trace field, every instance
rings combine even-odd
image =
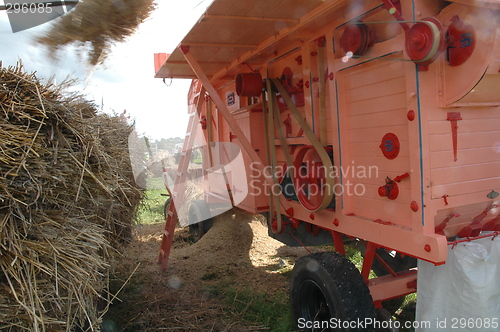
[[[193,244],[187,229],[177,229],[168,269],[162,272],[157,261],[163,227],[163,205],[166,198],[160,184],[148,191],[139,215],[140,223],[133,228],[133,242],[128,245],[111,281],[112,292],[118,293],[104,320],[102,331],[109,332],[124,331],[293,331],[293,321],[289,309],[288,288],[290,272],[296,260],[310,251],[318,251],[322,248],[288,247],[268,236],[264,220],[260,215],[254,216],[235,208],[215,218],[213,228],[198,242]],[[397,310],[399,320],[413,319],[413,295],[404,305],[411,310]],[[348,254],[359,263],[360,257],[358,252],[351,250]]]

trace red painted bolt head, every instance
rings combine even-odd
[[[417,212],[419,210],[419,206],[417,202],[416,201],[412,201],[410,205],[410,209],[411,207],[412,211]]]
[[[416,111],[411,110],[409,112],[408,110],[407,117],[409,121],[414,121],[415,117],[416,117],[415,112]]]
[[[430,252],[431,250],[431,246],[427,244],[424,246],[424,250],[427,252]]]
[[[312,212],[309,217],[310,217],[311,220],[314,220],[315,218],[315,216]]]
[[[339,220],[338,219],[334,219],[333,223],[335,226],[339,226]]]

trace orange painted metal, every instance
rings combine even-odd
[[[280,230],[278,220],[273,224],[276,231],[293,235],[302,223],[312,235],[322,229],[332,231],[337,243],[344,235],[367,241],[371,245],[363,275],[367,278],[373,249],[380,246],[439,265],[447,261],[448,239],[460,235],[472,238],[485,236],[485,231],[499,231],[500,225],[499,210],[495,206],[500,204],[500,120],[498,87],[500,83],[500,37],[495,21],[500,15],[500,4],[494,1],[406,1],[370,0],[352,8],[348,0],[285,0],[273,10],[266,7],[269,2],[254,0],[216,0],[181,43],[183,49],[176,49],[157,70],[156,77],[181,78],[199,78],[213,101],[200,112],[206,116],[208,106],[218,121],[203,122],[214,134],[214,141],[233,142],[241,147],[248,167],[246,181],[252,185],[251,197],[239,206],[252,213],[264,212],[273,206],[268,189],[276,185],[270,175],[277,174],[278,190],[302,181],[323,189],[328,178],[334,194],[330,205],[322,204],[317,210],[312,189],[302,191],[300,199],[295,195],[279,195],[282,214],[293,219]],[[415,291],[416,270],[396,274],[368,281],[374,300],[379,301]],[[324,169],[325,162],[308,165],[317,172],[306,179],[289,178],[278,168],[283,165],[307,169],[305,149],[317,149],[313,141],[329,151],[328,158],[332,168]],[[270,88],[262,93],[262,82],[257,82],[253,93],[236,93],[244,88],[237,78],[249,67],[254,68]],[[296,163],[287,162],[287,153]]]
[[[161,67],[165,62],[169,56],[169,54],[163,53],[155,53],[154,56],[154,67],[155,73],[159,71]]]
[[[261,95],[263,87],[262,78],[261,74],[257,72],[255,73],[241,73],[236,76],[236,80],[235,84],[236,94],[241,97],[241,96],[248,97],[258,97]]]

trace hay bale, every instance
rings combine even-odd
[[[25,73],[21,66],[0,69],[0,287],[0,331],[70,331],[76,326],[96,329],[99,319],[96,302],[107,289],[107,275],[111,256],[130,235],[131,224],[143,193],[135,187],[126,142],[132,128],[119,118],[97,113],[96,106],[79,95],[67,93],[65,85],[59,87],[42,84],[34,74]]]
[[[88,60],[90,64],[95,65],[100,64],[105,58],[110,47],[117,42],[122,42],[136,31],[140,24],[148,18],[155,8],[154,0],[83,0],[70,12],[54,22],[53,26],[45,35],[38,38],[37,41],[49,48],[50,54],[56,54],[57,50],[69,44],[75,44],[80,47],[88,46]]]

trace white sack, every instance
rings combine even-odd
[[[488,238],[457,244],[453,249],[449,245],[448,252],[448,258],[445,265],[439,266],[423,261],[418,261],[418,295],[416,317],[416,323],[422,322],[421,326],[428,325],[414,330],[419,332],[428,331],[500,331],[500,237],[492,239]]]

